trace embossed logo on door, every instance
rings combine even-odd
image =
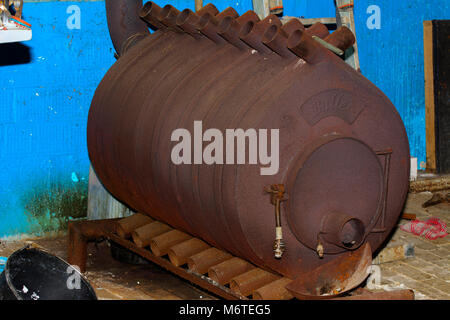
[[[345,121],[350,124],[354,122],[365,107],[364,102],[360,99],[353,96],[350,92],[339,89],[333,89],[331,90],[323,91],[307,100],[304,104],[300,106],[299,110],[301,114],[310,125],[314,125],[322,119],[330,116],[334,116],[342,118]]]

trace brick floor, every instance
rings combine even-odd
[[[428,240],[403,231],[398,228],[393,235],[391,242],[402,243],[414,243],[415,249],[415,253],[414,257],[403,260],[380,264],[382,284],[387,285],[391,288],[408,288],[414,290],[416,294],[416,299],[431,299],[450,300],[450,236],[434,240]],[[424,220],[432,216],[440,218],[450,227],[450,204],[440,204],[424,209],[421,205],[433,195],[429,192],[414,194],[409,194],[404,212],[416,214],[418,220]],[[402,219],[399,223],[400,225],[409,222]]]

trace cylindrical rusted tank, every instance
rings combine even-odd
[[[261,21],[252,11],[240,16],[230,8],[219,14],[212,5],[197,13],[187,10],[180,12],[169,5],[161,8],[149,1],[139,13],[156,31],[148,35],[138,29],[139,37],[131,37],[126,46],[117,44],[121,49],[120,57],[107,73],[95,92],[88,118],[88,146],[90,159],[97,175],[107,189],[116,197],[137,211],[142,212],[204,240],[210,244],[285,276],[294,278],[369,242],[373,251],[379,248],[397,221],[407,194],[409,173],[409,150],[407,136],[401,118],[388,98],[368,80],[350,67],[339,57],[314,40],[312,36],[324,38],[330,43],[345,49],[353,43],[352,34],[344,29],[328,36],[321,25],[306,29],[297,21],[282,25],[279,19],[273,15]],[[279,129],[279,171],[273,175],[260,175],[260,164],[175,164],[171,160],[172,149],[178,142],[171,141],[172,132],[180,127],[189,130],[194,141],[194,121],[202,121],[203,132],[212,127],[225,134],[226,129]],[[273,249],[275,234],[275,206],[265,188],[275,184],[283,184],[287,200],[281,202],[280,213],[285,251],[281,259],[275,259]]]

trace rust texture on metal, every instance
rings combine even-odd
[[[136,229],[132,233],[132,237],[134,242],[137,246],[142,248],[148,246],[153,238],[169,231],[173,228],[165,224],[158,221],[155,221],[148,224],[142,226]]]
[[[344,26],[340,27],[336,31],[329,35],[324,38],[325,41],[334,46],[344,51],[349,48],[355,43],[356,39],[354,35],[351,31],[351,30]]]
[[[87,129],[88,151],[93,168],[106,189],[131,208],[204,241],[212,246],[291,279],[301,278],[326,265],[332,270],[347,273],[356,269],[339,262],[366,245],[374,251],[381,246],[398,220],[408,191],[409,169],[409,148],[405,128],[397,111],[389,100],[378,88],[312,37],[327,38],[336,45],[346,47],[352,42],[347,32],[337,34],[335,40],[320,23],[306,28],[296,22],[298,29],[283,26],[276,15],[260,21],[250,12],[240,18],[233,8],[219,12],[210,5],[204,12],[180,11],[169,5],[162,8],[149,1],[139,14],[156,31],[140,38],[127,48],[101,81],[94,95],[89,113]],[[279,129],[279,171],[273,175],[260,175],[260,166],[248,164],[173,164],[170,153],[176,142],[171,141],[172,132],[181,127],[193,132],[193,122],[201,120],[204,131],[212,127],[223,132],[227,129]],[[283,237],[287,250],[281,260],[273,257],[273,207],[262,190],[275,182],[284,185],[290,199],[281,204]],[[329,236],[321,240],[322,258],[316,253],[319,235],[325,231]],[[343,222],[338,229],[328,227],[329,216]],[[391,150],[387,171],[385,155],[376,150]]]
[[[230,280],[230,289],[235,292],[241,295],[246,296],[250,295],[254,291],[280,278],[274,274],[258,268],[256,268],[237,276]]]
[[[143,6],[141,1],[128,1],[106,0],[105,3],[108,27],[113,44],[116,51],[119,56],[134,44],[141,40],[144,37],[150,34],[146,23],[142,20],[138,18]]]
[[[172,230],[162,234],[151,239],[150,243],[150,247],[153,254],[157,256],[161,256],[166,255],[171,247],[175,245],[185,241],[192,237],[185,233],[178,230]]]
[[[129,237],[134,230],[140,227],[150,223],[154,221],[147,215],[139,213],[138,213],[131,216],[125,218],[118,221],[117,225],[117,229],[116,231],[118,235],[124,238],[125,238]]]
[[[346,292],[354,289],[364,281],[369,275],[367,271],[372,262],[372,252],[369,243],[354,251],[350,251],[331,262],[325,264],[298,278],[286,285],[286,289],[295,297],[302,300],[318,300],[335,298],[342,295]]]
[[[236,257],[230,259],[209,268],[208,273],[208,277],[214,281],[222,285],[228,284],[231,280],[233,278],[250,270],[255,268],[253,265],[246,261]]]
[[[196,238],[191,239],[183,242],[173,246],[169,249],[168,254],[170,261],[176,266],[180,266],[186,264],[189,257],[210,248],[210,246],[201,240]]]
[[[292,280],[287,278],[281,278],[262,287],[258,289],[253,292],[252,296],[254,300],[289,300],[294,298],[292,294],[285,288]]]
[[[102,239],[109,239],[153,262],[181,277],[209,291],[226,299],[287,300],[294,298],[305,299],[333,299],[358,300],[413,299],[414,295],[405,290],[390,292],[372,292],[360,287],[352,290],[365,277],[363,272],[370,263],[370,248],[359,249],[348,257],[341,257],[336,269],[331,265],[322,267],[312,273],[305,275],[306,280],[294,280],[279,276],[261,269],[244,260],[234,257],[225,252],[212,248],[206,249],[208,246],[198,238],[183,241],[170,247],[167,254],[156,255],[148,248],[142,248],[132,241],[118,236],[116,230],[121,219],[111,219],[107,220],[83,221],[69,222],[69,263],[79,266],[82,272],[86,271],[87,245],[88,241],[98,241]],[[347,290],[316,296],[316,292],[336,291],[336,285],[346,285],[351,295],[345,294]],[[200,264],[190,269],[182,266],[190,254]],[[208,278],[205,274],[209,264]],[[171,256],[171,252],[176,253],[177,257]],[[199,250],[201,255],[194,254]],[[291,290],[295,286],[294,295]]]
[[[201,274],[207,273],[208,269],[213,266],[230,259],[233,257],[228,253],[223,251],[216,248],[210,248],[205,250],[191,256],[187,259],[188,267],[190,271],[195,272]]]

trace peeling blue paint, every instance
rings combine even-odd
[[[79,182],[79,180],[75,172],[72,172],[71,177],[72,181],[75,182]]]

